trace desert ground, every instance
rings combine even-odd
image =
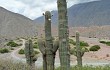
[[[108,46],[99,42],[99,39],[95,38],[80,37],[80,40],[83,41],[87,42],[89,45],[90,46],[96,45],[100,45],[101,49],[95,52],[91,52],[91,51],[85,53],[83,57],[83,65],[103,65],[110,64],[110,55],[109,57],[110,53],[109,49],[110,51],[110,46]],[[20,46],[11,51],[10,53],[0,54],[0,58],[6,59],[10,59],[14,61],[23,62],[25,63],[26,62],[25,55],[22,55],[18,54],[18,52],[19,50],[24,48],[25,46],[25,42],[26,40],[25,39],[21,39],[22,43],[22,46]],[[42,60],[43,62],[42,58],[42,54],[40,52],[38,55],[38,58],[36,62],[36,66],[41,67],[42,65]],[[60,62],[58,53],[60,52],[57,51],[55,62],[55,65],[56,67],[60,66]],[[76,57],[73,55],[71,55],[71,57],[70,62],[71,60],[71,65],[76,65],[77,63]],[[107,40],[105,41],[110,41],[108,40]]]

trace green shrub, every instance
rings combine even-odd
[[[39,54],[39,52],[35,50],[34,49],[35,54]]]
[[[7,43],[7,46],[15,47],[20,46],[18,44],[13,41],[11,41]]]
[[[110,46],[110,42],[106,42],[106,45]]]
[[[37,42],[34,42],[34,44],[37,44]]]
[[[34,44],[33,47],[34,48],[38,49],[38,45],[36,44]]]
[[[100,41],[100,43],[106,44],[106,41]]]
[[[81,41],[80,44],[80,46],[89,46],[87,42]]]
[[[76,43],[73,39],[69,39],[69,43],[75,45],[76,45]]]
[[[105,44],[109,46],[110,46],[110,42],[102,41],[99,42]]]
[[[88,43],[84,42],[85,41],[80,41],[80,46],[89,46]],[[69,43],[75,45],[76,45],[76,42],[74,40],[70,39],[69,38]]]
[[[77,52],[74,51],[76,51],[76,47],[70,49],[70,54],[73,55]]]
[[[6,48],[1,48],[0,51],[0,53],[8,53],[10,51]]]
[[[100,47],[99,45],[95,45],[93,46],[88,50],[93,51],[97,51],[101,48]]]
[[[20,49],[18,53],[20,54],[24,54],[25,53],[23,49]]]

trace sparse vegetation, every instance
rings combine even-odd
[[[81,41],[80,44],[80,46],[87,46],[85,47],[89,46],[87,42]]]
[[[75,45],[76,45],[76,43],[73,39],[69,39],[69,43]]]
[[[20,54],[24,54],[24,50],[22,49],[20,49],[18,53]]]
[[[108,65],[104,66],[89,66],[77,67],[78,66],[71,67],[71,69],[69,70],[110,70],[110,66]],[[60,68],[55,69],[58,70],[60,70]]]
[[[106,45],[110,46],[110,42],[106,42]]]
[[[105,44],[109,46],[110,46],[110,42],[102,41],[99,42]]]
[[[0,53],[8,53],[10,51],[6,48],[1,48],[0,51]]]
[[[21,54],[25,54],[24,49],[20,49],[18,53]],[[39,54],[40,53],[36,50],[34,50],[35,54]]]
[[[7,43],[7,46],[15,47],[20,46],[18,44],[13,41],[11,41]]]
[[[35,54],[39,54],[39,52],[35,50],[34,49]]]
[[[38,49],[38,45],[36,43],[35,45],[34,43],[33,48]]]
[[[80,41],[80,46],[86,46],[86,47],[90,45],[86,42],[82,41]],[[76,45],[76,43],[73,39],[69,39],[69,43],[75,45]]]
[[[94,52],[99,50],[100,48],[100,46],[99,45],[96,45],[92,46],[89,50]]]
[[[100,41],[100,43],[106,44],[106,41]]]
[[[37,42],[34,42],[34,44],[37,44]]]
[[[0,59],[0,70],[29,70],[29,66],[27,64],[20,62],[12,62],[14,61],[7,59],[9,60]],[[110,66],[108,65],[104,66],[84,66],[80,68],[76,66],[71,67],[71,69],[69,70],[110,70]],[[42,70],[42,68],[37,68],[36,66],[35,70]],[[60,70],[60,67],[59,67],[54,70]]]

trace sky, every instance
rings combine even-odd
[[[43,13],[48,10],[48,11],[57,10],[57,0],[0,0],[0,6],[3,7],[8,10],[13,12],[21,14],[31,19],[35,19],[41,16],[42,14]],[[96,1],[94,0],[67,0],[67,2],[68,8],[75,4],[86,2],[92,1]]]

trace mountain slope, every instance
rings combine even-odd
[[[83,26],[98,25],[110,25],[109,21],[110,23],[110,5],[109,7],[110,3],[110,0],[102,0],[100,1],[96,1],[85,3],[78,4],[74,5],[68,9],[68,15],[69,25],[72,26]],[[55,25],[57,22],[57,18],[58,16],[57,11],[54,11],[52,12],[54,16],[52,17],[52,21]],[[44,23],[43,19],[44,21],[43,17],[40,17],[34,20],[35,21],[38,23]]]
[[[11,12],[1,7],[0,8],[0,37],[13,38],[18,37],[33,36],[35,35],[35,30],[36,28],[34,22],[28,18],[25,17],[19,14]]]

